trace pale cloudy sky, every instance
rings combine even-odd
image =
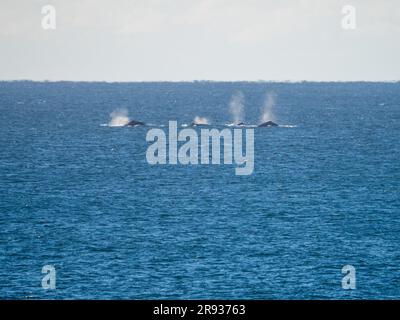
[[[191,80],[316,80],[321,81],[380,80],[400,80],[400,0],[195,0],[0,0],[0,79],[112,81]],[[56,8],[56,30],[43,30],[41,25],[42,15],[41,8],[48,3]],[[343,5],[353,5],[356,10],[356,30],[342,29]]]

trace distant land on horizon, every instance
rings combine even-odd
[[[20,79],[12,79],[8,80],[0,80],[0,83],[19,82],[51,83],[400,83],[400,79],[398,80],[351,80],[353,81],[345,80],[333,80],[329,81],[323,80],[322,81],[316,80],[236,80],[232,81],[226,80],[164,80],[155,80],[133,81],[119,81],[97,80],[42,80]]]

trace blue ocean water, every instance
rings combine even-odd
[[[195,299],[199,298],[228,299],[335,299],[400,298],[400,144],[400,83],[223,83],[205,82],[183,83],[72,83],[0,82],[0,298],[33,299]],[[132,118],[159,125],[175,120],[182,124],[191,122],[196,115],[208,117],[215,125],[229,122],[228,104],[231,96],[239,90],[245,95],[246,123],[258,123],[266,92],[276,95],[275,122],[291,126],[255,129],[255,170],[251,176],[236,176],[231,165],[148,165],[145,155],[147,127],[108,127],[109,115],[114,109],[127,108]],[[41,285],[44,265],[53,265],[56,269],[56,290],[44,290]],[[353,265],[356,269],[356,290],[342,290],[343,265]]]

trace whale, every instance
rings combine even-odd
[[[257,126],[259,127],[276,127],[279,125],[277,124],[272,121],[268,121],[263,123],[259,125]]]
[[[140,121],[134,120],[132,120],[128,122],[125,126],[134,126],[145,125],[145,123]]]
[[[225,126],[232,127],[245,126],[245,123],[243,122],[232,122],[234,123],[229,123],[225,124]]]
[[[190,125],[190,127],[205,126],[209,126],[209,124],[204,123],[200,123],[192,122]]]

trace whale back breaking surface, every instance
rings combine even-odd
[[[145,123],[140,121],[134,120],[129,121],[126,125],[127,126],[136,126],[145,125]]]
[[[137,126],[141,126],[145,125],[145,123],[140,121],[135,120],[131,120],[124,126],[130,126],[132,127]],[[276,127],[279,125],[272,121],[267,121],[257,126],[260,127]],[[190,126],[208,126],[207,124],[197,123],[193,122]],[[242,121],[235,125],[238,126],[243,126],[245,125]]]
[[[277,124],[272,121],[268,121],[266,122],[265,122],[259,125],[258,127],[276,127],[279,125]]]

